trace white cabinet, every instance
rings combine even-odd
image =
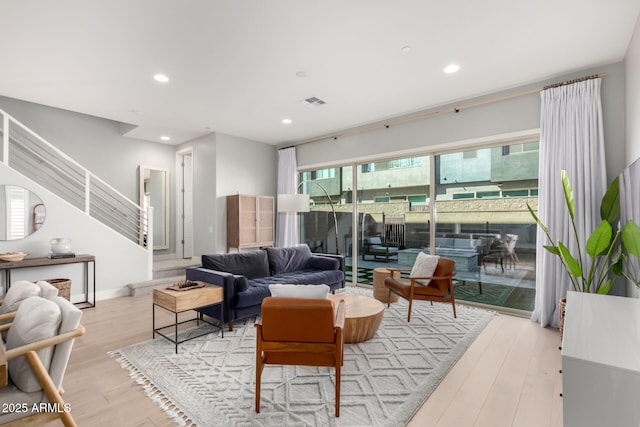
[[[640,421],[640,323],[640,299],[573,292],[568,292],[562,350],[563,409],[564,427],[609,426],[640,426]]]

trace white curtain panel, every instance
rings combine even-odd
[[[640,197],[637,197],[640,192],[638,188],[640,181],[640,158],[636,160],[620,174],[620,215],[621,225],[632,219],[636,224],[640,225]],[[626,288],[626,295],[631,297],[640,298],[640,294],[637,287],[633,283],[629,281]],[[630,267],[636,275],[640,274],[640,266],[636,257],[631,257]]]
[[[541,130],[539,164],[539,217],[548,228],[554,241],[562,241],[575,256],[578,251],[565,204],[561,180],[561,170],[566,170],[573,188],[577,227],[583,252],[586,239],[600,222],[600,203],[606,189],[606,173],[601,98],[601,79],[597,78],[541,91]],[[567,290],[571,290],[571,282],[558,257],[549,253],[542,245],[549,244],[544,233],[537,228],[536,297],[532,319],[544,326],[558,326],[559,300],[566,297]]]
[[[297,189],[298,179],[296,155],[295,147],[288,148],[279,150],[278,177],[277,190],[278,194],[295,194]],[[277,213],[276,236],[276,247],[287,247],[295,245],[299,243],[299,234],[297,218],[297,213]]]

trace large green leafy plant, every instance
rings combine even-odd
[[[601,294],[607,294],[617,277],[624,276],[640,287],[640,281],[631,265],[630,255],[640,259],[640,228],[632,221],[627,222],[620,232],[618,225],[618,219],[620,211],[619,196],[619,182],[617,178],[612,182],[603,197],[600,208],[601,222],[587,239],[586,245],[580,241],[575,221],[575,206],[572,188],[566,171],[562,169],[562,182],[565,201],[576,242],[577,254],[573,255],[562,241],[554,242],[547,228],[528,204],[528,209],[538,225],[543,231],[551,244],[543,246],[549,252],[559,257],[571,280],[573,290],[581,292],[593,292]]]

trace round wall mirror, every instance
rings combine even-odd
[[[24,238],[36,231],[43,225],[46,215],[46,209],[41,199],[34,193],[20,186],[4,184],[0,186],[0,241],[15,240]]]

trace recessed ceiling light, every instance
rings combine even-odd
[[[170,141],[171,138],[168,136],[161,136],[160,139],[164,141]]]
[[[289,118],[286,118],[282,120],[282,123],[285,124],[291,124],[292,122],[293,121]]]
[[[449,64],[448,66],[444,68],[444,72],[448,74],[451,74],[456,72],[459,71],[460,67],[459,65],[455,64]]]
[[[404,45],[406,46],[401,47],[401,51],[403,52],[407,52],[411,51],[412,47],[408,45]]]
[[[155,80],[162,83],[166,83],[169,82],[169,77],[163,74],[156,74],[153,76],[154,80]]]

